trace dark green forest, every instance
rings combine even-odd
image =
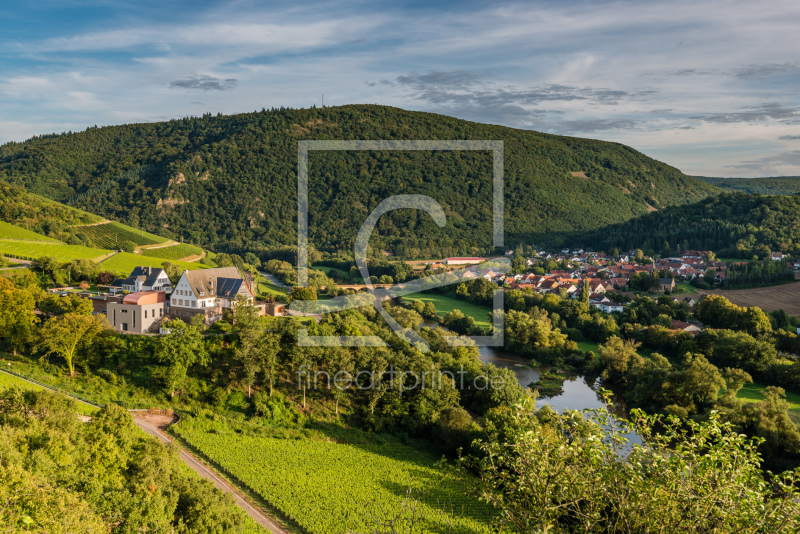
[[[791,195],[800,192],[800,176],[791,176],[760,178],[724,178],[695,176],[695,178],[714,186],[730,192],[741,192],[768,195]]]
[[[608,251],[638,248],[650,253],[671,254],[686,250],[713,250],[718,256],[751,259],[755,256],[763,258],[773,252],[796,253],[800,251],[800,195],[782,196],[767,196],[738,193],[725,193],[690,205],[674,206],[619,224],[591,232],[553,237],[560,241],[580,244]]]
[[[9,143],[0,147],[0,178],[40,195],[159,234],[227,252],[258,251],[296,243],[297,183],[297,141],[303,139],[400,139],[503,140],[505,149],[505,229],[507,242],[534,242],[552,232],[585,232],[647,213],[649,205],[657,208],[699,201],[718,190],[624,145],[479,124],[439,115],[379,106],[357,105],[325,109],[271,110],[228,116],[207,115],[165,122],[94,128],[81,132],[38,136],[22,143]],[[309,159],[310,240],[323,253],[351,249],[354,236],[366,216],[387,196],[402,193],[427,193],[442,204],[449,219],[446,228],[438,229],[427,215],[407,210],[383,216],[371,246],[407,257],[489,253],[491,221],[491,154],[487,152],[313,152]]]

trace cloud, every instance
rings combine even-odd
[[[484,76],[468,70],[459,70],[448,72],[434,70],[424,74],[420,74],[416,72],[412,72],[407,75],[400,76],[396,78],[397,83],[405,85],[412,85],[418,87],[432,86],[437,87],[462,88],[474,85],[481,80]]]
[[[785,107],[778,103],[767,103],[743,111],[692,116],[691,119],[715,123],[753,123],[771,120],[793,123],[797,122],[800,117],[800,108],[796,107]]]
[[[780,140],[800,140],[800,135],[784,135],[777,138]]]
[[[599,131],[618,130],[635,130],[640,122],[635,120],[615,119],[585,119],[583,120],[575,120],[565,121],[560,124],[561,129],[566,132],[594,133]]]
[[[788,169],[791,173],[791,169],[800,166],[800,149],[794,151],[786,152],[753,160],[744,161],[738,164],[732,165],[727,165],[727,167],[743,170],[752,171],[765,175],[786,174],[780,171],[781,168]]]
[[[735,77],[742,79],[753,79],[787,72],[797,70],[798,66],[793,63],[766,63],[764,64],[753,64],[733,70],[732,73]]]
[[[231,90],[235,88],[238,81],[236,78],[229,78],[223,79],[207,75],[195,75],[170,82],[170,88],[198,89],[205,91],[213,90],[222,91]]]

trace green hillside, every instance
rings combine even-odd
[[[39,241],[46,242],[58,243],[58,241],[27,229],[4,221],[0,221],[0,238],[7,240]]]
[[[0,214],[4,215],[0,223],[0,256],[34,260],[45,257],[50,257],[63,265],[73,260],[88,259],[100,264],[102,270],[113,272],[118,275],[127,275],[135,266],[146,266],[161,267],[165,261],[169,261],[183,269],[201,269],[209,266],[195,262],[177,261],[182,258],[201,255],[204,249],[188,244],[177,244],[151,249],[139,248],[139,254],[113,252],[123,243],[129,241],[138,246],[167,243],[168,239],[116,222],[106,221],[99,217],[26,192],[22,189],[0,181]],[[30,227],[64,237],[65,243],[28,228]],[[69,226],[65,223],[81,223]]]
[[[639,248],[665,254],[665,244],[672,251],[691,249],[698,250],[714,250],[718,256],[750,259],[755,255],[763,257],[774,251],[796,254],[800,254],[800,194],[788,196],[767,196],[738,193],[726,193],[689,205],[671,207],[624,223],[607,227],[597,231],[570,235],[564,242],[592,247],[597,250],[628,249]]]
[[[725,178],[696,176],[697,179],[726,191],[735,192],[741,192],[766,195],[791,195],[800,192],[800,176],[792,176],[761,178]]]
[[[505,227],[507,241],[535,241],[551,232],[586,231],[626,220],[666,206],[699,201],[718,190],[623,145],[474,123],[436,114],[413,112],[388,107],[360,105],[321,109],[264,111],[230,116],[206,116],[166,122],[95,128],[79,133],[39,136],[22,143],[9,143],[0,147],[0,177],[34,192],[173,239],[192,242],[226,252],[260,251],[272,246],[296,244],[297,141],[301,139],[388,139],[503,140],[505,149]],[[426,194],[440,202],[449,218],[446,228],[438,229],[427,215],[406,209],[382,217],[372,246],[408,257],[484,253],[491,247],[491,154],[482,152],[383,152],[313,152],[309,159],[310,242],[323,251],[351,250],[354,236],[367,214],[388,196],[403,193]]]
[[[80,239],[76,238],[70,230],[71,226],[94,223],[103,219],[89,213],[60,204],[49,199],[29,193],[25,189],[0,181],[0,221],[12,224],[18,227],[41,235],[43,240],[49,238],[77,245],[82,243]],[[12,238],[16,235],[21,235],[20,231],[12,230],[11,233],[3,233],[0,238]],[[17,237],[23,240],[28,238]]]

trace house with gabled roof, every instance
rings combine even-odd
[[[115,290],[127,291],[131,293],[147,291],[163,291],[168,294],[173,290],[173,286],[164,269],[146,266],[136,266],[127,278],[115,280],[111,285],[112,293]]]
[[[252,282],[246,281],[236,267],[222,267],[210,269],[184,270],[170,298],[170,318],[179,318],[188,322],[194,315],[201,314],[205,315],[205,323],[210,324],[222,318],[223,309],[231,309],[237,297],[242,296],[249,304],[254,304],[255,298],[252,288]]]

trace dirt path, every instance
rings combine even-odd
[[[199,261],[203,259],[206,255],[206,251],[204,249],[203,252],[199,255],[193,255],[182,258],[177,261],[194,262]]]
[[[95,223],[85,224],[75,225],[69,226],[72,227],[76,227],[95,226],[107,224],[110,224],[112,221],[105,219]]]
[[[120,253],[118,252],[113,252],[104,256],[100,256],[101,259],[98,262],[97,258],[95,259],[96,263],[102,263]]]
[[[260,525],[266,528],[275,534],[287,534],[281,528],[242,498],[238,492],[215,474],[211,469],[207,467],[192,455],[182,448],[180,454],[181,458],[188,466],[202,477],[209,480],[218,488],[226,493],[231,494],[237,504]],[[174,439],[167,435],[155,424],[149,422],[143,417],[138,417],[134,416],[134,420],[139,427],[145,432],[155,437],[166,445]]]

